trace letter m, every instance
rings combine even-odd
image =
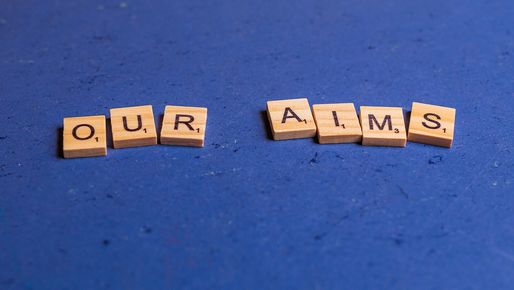
[[[375,116],[376,115],[371,114],[368,115],[369,119],[369,124],[370,130],[374,130],[374,123],[378,128],[380,130],[384,130],[384,129],[387,123],[388,129],[388,130],[392,130],[393,129],[392,126],[391,115],[385,115],[385,116],[381,124],[380,125]]]

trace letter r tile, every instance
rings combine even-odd
[[[271,101],[267,101],[267,112],[274,140],[282,140],[314,137],[316,134],[316,127],[308,100],[305,98],[300,99],[295,99]]]
[[[406,132],[402,107],[380,107],[360,106],[360,116],[362,131],[363,132],[362,145],[377,146],[406,147]]]
[[[452,146],[456,111],[454,108],[445,107],[413,102],[412,107],[410,121],[409,125],[408,140],[414,142],[446,147],[450,148]]]
[[[107,154],[106,137],[106,121],[105,116],[101,115],[97,116],[90,116],[80,117],[64,118],[63,123],[63,154],[64,158],[90,157],[95,156],[104,156]]]
[[[114,108],[110,110],[111,124],[114,148],[121,148],[153,145],[157,144],[157,137],[153,112],[151,104],[144,106],[140,106],[120,108]]]
[[[185,146],[202,147],[204,146],[205,133],[207,118],[207,108],[199,107],[167,106],[166,105],[160,139],[161,144]]]

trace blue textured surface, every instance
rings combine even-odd
[[[514,1],[395,0],[309,1],[0,1],[0,15],[0,282],[0,289],[502,289],[514,286],[514,160],[513,156],[514,54]],[[359,145],[319,145],[312,139],[275,142],[270,139],[264,112],[266,100],[308,97],[311,103],[350,102],[360,105],[402,106],[408,112],[413,100],[458,108],[454,148],[447,149],[411,143],[404,149],[364,147]],[[158,122],[166,104],[205,106],[209,109],[206,145],[203,149],[159,146],[109,151],[107,158],[61,159],[59,129],[65,116],[108,114],[108,108],[152,104]]]

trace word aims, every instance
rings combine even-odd
[[[207,108],[196,107],[166,106],[160,138],[161,144],[170,145],[192,146],[197,147],[203,147],[204,145],[206,123],[207,121]]]
[[[313,117],[308,100],[304,98],[301,99],[296,99],[272,101],[267,101],[267,112],[271,127],[273,138],[275,140],[282,140],[315,137],[317,129]]]
[[[97,116],[89,116],[64,118],[63,125],[63,156],[66,158],[70,158],[96,156],[104,156],[107,154],[106,135],[106,118],[102,115]]]
[[[366,146],[380,146],[405,147],[408,139],[409,141],[451,148],[453,140],[456,109],[413,102],[412,107],[408,134],[406,128],[403,109],[399,107],[382,107],[360,106],[360,117],[357,113],[353,103],[325,104],[316,104],[312,106],[313,116],[311,113],[307,99],[290,99],[292,100],[267,101],[268,115],[274,140],[281,140],[312,137],[317,133],[319,144],[362,142]],[[315,129],[311,125],[311,117],[314,117]]]
[[[149,105],[145,106],[141,106],[110,109],[111,127],[112,131],[113,143],[113,148],[122,148],[153,145],[157,144],[157,137],[152,106]]]
[[[413,102],[412,107],[409,127],[408,138],[409,141],[445,147],[451,148],[453,140],[456,109],[450,108]]]
[[[343,143],[360,142],[362,138],[362,132],[358,117],[353,103],[342,103],[340,104],[323,104],[313,105],[313,110],[316,126],[317,124],[317,131],[318,139],[320,144]]]

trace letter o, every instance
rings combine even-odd
[[[80,140],[87,140],[93,137],[95,133],[95,131],[94,127],[88,124],[80,124],[76,126],[75,126],[72,131],[72,135],[75,139]],[[78,129],[82,127],[86,127],[90,130],[90,134],[86,137],[79,137],[77,134]]]

